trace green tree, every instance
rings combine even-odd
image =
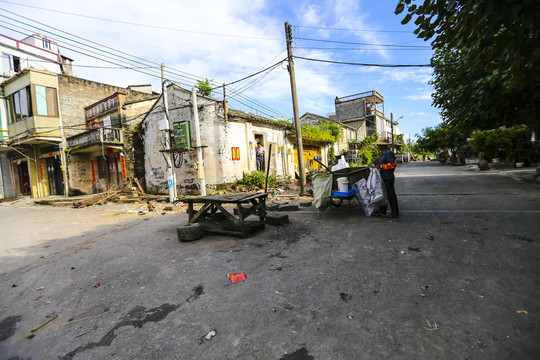
[[[443,120],[453,125],[474,129],[492,129],[504,125],[508,126],[525,124],[538,130],[539,126],[540,94],[540,0],[450,0],[424,0],[419,6],[412,0],[399,0],[395,12],[400,15],[406,8],[406,15],[402,21],[403,25],[414,19],[416,26],[415,34],[426,41],[431,40],[431,45],[435,52],[432,58],[434,69],[432,84],[435,90],[433,97],[433,105],[440,109]]]
[[[319,121],[316,125],[312,125],[306,124],[302,125],[302,134],[316,140],[323,141],[328,141],[333,143],[338,141],[341,136],[341,127],[337,124],[324,121]]]
[[[207,78],[203,81],[197,80],[197,87],[196,85],[197,91],[198,93],[206,96],[210,96],[212,92],[212,88],[210,82],[211,81]]]
[[[467,144],[467,140],[471,132],[465,131],[460,127],[451,125],[443,122],[434,128],[427,128],[423,129],[422,133],[417,142],[417,148],[421,149],[421,152],[432,152],[436,153],[442,151],[450,150],[455,155],[459,158],[463,157],[465,155],[460,150]]]
[[[363,139],[358,146],[358,156],[362,164],[368,165],[373,163],[373,160],[378,156],[379,152],[376,143],[379,137],[378,133],[374,133],[374,134]]]
[[[478,132],[472,135],[471,140],[472,148],[483,158],[489,161],[494,158],[501,158],[502,160],[530,162],[532,153],[533,146],[531,139],[532,131],[524,126],[518,126],[505,129],[499,128],[492,130],[487,130]]]

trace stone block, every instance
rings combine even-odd
[[[273,213],[267,213],[266,218],[266,224],[273,225],[284,225],[289,223],[289,218],[287,214]]]
[[[297,211],[298,209],[298,205],[296,204],[292,204],[288,203],[286,204],[281,205],[278,207],[278,211]]]
[[[303,201],[302,203],[301,201],[299,205],[302,207],[309,207],[313,204],[312,203],[311,201]]]
[[[200,224],[197,223],[193,224],[187,224],[182,227],[177,228],[177,235],[180,242],[188,242],[196,240],[202,238],[205,234],[204,230]]]
[[[273,203],[266,203],[265,205],[265,209],[268,211],[277,211],[279,207],[279,204]]]

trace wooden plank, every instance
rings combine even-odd
[[[199,217],[206,213],[211,206],[210,202],[206,204],[204,204],[201,208],[195,215],[192,219],[189,220],[190,223],[195,223]]]
[[[186,198],[182,198],[178,200],[187,203],[204,203],[208,202],[217,203],[228,203],[247,202],[253,198],[266,197],[268,193],[243,193],[239,194],[233,194],[215,195],[211,195],[202,197]]]
[[[226,209],[221,206],[221,204],[215,204],[216,208],[217,206],[225,216],[236,225],[240,227],[242,227],[243,222],[242,222],[237,218],[233,215],[229,213]]]

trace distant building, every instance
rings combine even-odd
[[[352,126],[342,123],[338,122],[336,119],[335,114],[331,114],[326,117],[312,113],[308,112],[300,117],[300,120],[302,124],[306,123],[312,126],[318,125],[320,121],[337,124],[341,127],[341,134],[340,138],[337,142],[333,144],[334,150],[334,154],[338,155],[343,153],[349,150],[349,143],[357,140],[357,130]]]
[[[336,119],[339,122],[350,126],[356,129],[357,133],[357,140],[360,141],[367,137],[377,133],[379,138],[378,143],[383,143],[390,144],[392,141],[392,125],[390,120],[385,116],[384,107],[384,97],[378,91],[373,90],[367,92],[356,94],[335,99]],[[398,134],[397,126],[394,126],[394,135]]]

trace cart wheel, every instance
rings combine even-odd
[[[342,204],[343,200],[342,198],[333,198],[332,201],[333,201],[333,205],[337,207],[338,207]]]

